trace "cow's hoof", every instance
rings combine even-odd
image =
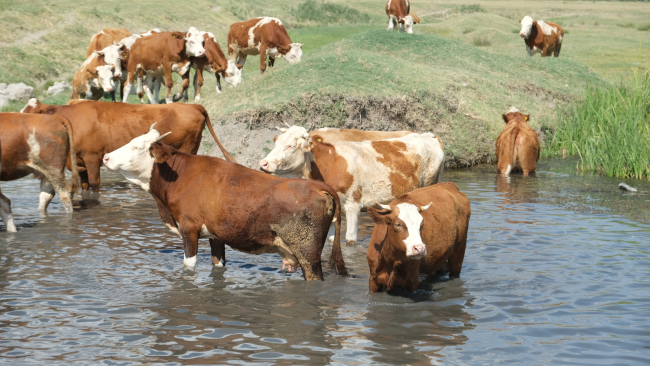
[[[200,96],[196,96],[194,99],[195,102],[199,102],[201,100]]]
[[[174,102],[172,98],[166,98],[166,104],[170,104],[174,103]]]
[[[355,246],[356,244],[357,243],[353,240],[346,240],[346,245],[349,246]]]
[[[183,262],[186,267],[194,268],[196,264],[196,256],[188,258],[184,256],[184,258]]]
[[[214,267],[224,267],[224,261],[219,260],[217,257],[212,257],[212,262]]]

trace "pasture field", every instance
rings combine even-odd
[[[588,84],[596,87],[619,82],[647,64],[650,57],[650,4],[646,2],[528,1],[420,1],[412,4],[412,11],[422,19],[413,36],[386,31],[387,20],[383,1],[290,1],[268,0],[218,1],[198,0],[186,7],[170,1],[140,1],[126,6],[119,1],[79,2],[60,1],[0,1],[0,82],[24,82],[35,87],[37,96],[47,103],[64,103],[66,96],[43,98],[44,92],[53,81],[69,80],[83,61],[89,38],[102,28],[125,27],[134,32],[143,32],[155,27],[164,30],[184,30],[191,26],[213,32],[226,52],[226,33],[233,22],[262,15],[282,18],[294,42],[304,43],[304,55],[301,64],[290,66],[282,59],[264,76],[259,75],[259,58],[250,56],[244,69],[244,84],[236,90],[225,86],[223,94],[216,95],[214,78],[207,75],[201,102],[209,111],[213,121],[224,124],[245,123],[249,129],[270,128],[284,122],[318,126],[338,126],[381,129],[410,128],[418,131],[429,130],[440,134],[446,143],[449,167],[494,161],[493,142],[503,126],[499,115],[512,105],[531,113],[531,126],[540,133],[554,130],[557,118],[556,108],[582,98]],[[527,58],[523,42],[518,36],[519,20],[525,15],[560,23],[566,32],[560,59]],[[22,104],[13,104],[4,110],[19,110]]]

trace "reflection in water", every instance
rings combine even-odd
[[[75,213],[70,219],[56,200],[47,216],[37,214],[39,185],[27,179],[3,184],[3,191],[12,201],[19,233],[0,232],[0,363],[15,364],[248,364],[499,364],[503,363],[546,364],[581,364],[644,363],[650,356],[647,346],[650,274],[647,270],[650,227],[621,219],[575,212],[542,203],[551,192],[563,192],[555,186],[557,174],[546,173],[541,163],[537,177],[503,177],[471,171],[448,171],[445,178],[456,182],[473,204],[466,258],[460,279],[428,276],[415,294],[368,293],[368,270],[365,250],[373,226],[366,214],[360,219],[360,245],[344,248],[344,257],[353,277],[341,278],[326,266],[326,282],[308,282],[299,275],[280,272],[281,258],[274,254],[255,256],[228,250],[229,264],[224,268],[211,268],[208,242],[200,246],[196,272],[182,269],[182,241],[161,224],[155,204],[148,194],[123,181],[119,175],[104,171],[102,193],[77,197]],[[327,260],[332,247],[325,247],[323,259]]]

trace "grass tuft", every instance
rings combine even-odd
[[[624,28],[633,28],[636,26],[633,23],[629,22],[627,23],[621,23],[617,24],[619,27]]]
[[[580,155],[580,169],[587,171],[599,171],[610,177],[650,179],[650,69],[643,74],[637,73],[626,83],[601,88],[591,86],[587,87],[585,100],[558,111],[558,125],[553,138],[545,151],[545,155],[557,155],[565,152],[571,155]]]
[[[475,36],[473,39],[473,44],[478,47],[484,47],[491,46],[492,43],[490,39],[486,36]]]
[[[323,25],[330,24],[342,24],[371,23],[371,18],[369,15],[344,5],[329,3],[321,3],[313,0],[309,0],[297,6],[291,13],[300,22],[311,22]]]
[[[487,11],[483,8],[482,8],[480,4],[473,4],[469,5],[461,5],[458,10],[462,13],[470,13],[481,12],[485,12]]]
[[[475,28],[465,28],[462,33],[465,34],[471,33],[475,31]]]
[[[642,31],[649,31],[650,29],[650,23],[644,25],[640,25],[638,28],[637,26],[637,30]]]

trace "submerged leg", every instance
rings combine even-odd
[[[14,222],[12,213],[11,208],[11,201],[0,192],[0,216],[5,224],[6,228],[8,232],[17,232],[17,230]]]

